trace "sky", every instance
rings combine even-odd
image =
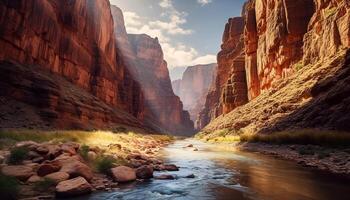
[[[216,62],[216,56],[220,49],[221,41],[225,25],[230,17],[240,16],[243,4],[245,0],[110,0],[110,2],[123,10],[127,32],[133,34],[140,34],[144,33],[154,37],[158,37],[164,52],[165,59],[168,63],[168,68],[172,71],[175,67],[193,66],[191,65],[214,63]]]

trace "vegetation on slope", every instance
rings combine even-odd
[[[228,129],[221,129],[223,130],[218,130],[211,133],[203,132],[197,134],[196,138],[210,142],[248,142],[257,143],[257,142],[273,144],[299,144],[306,145],[310,144],[314,145],[338,147],[346,146],[350,146],[350,134],[348,133],[332,131],[307,129],[277,132],[269,134],[256,134],[239,132],[235,131],[231,131]]]

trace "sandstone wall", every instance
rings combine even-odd
[[[240,104],[246,101],[247,92],[243,90],[246,88],[245,83],[243,85],[239,82],[245,81],[245,76],[242,77],[242,71],[245,75],[244,61],[241,56],[244,49],[243,35],[244,25],[244,21],[242,17],[237,17],[235,18],[231,18],[226,25],[222,41],[221,50],[218,54],[217,58],[218,62],[218,66],[215,79],[207,96],[204,108],[200,113],[196,122],[197,128],[202,128],[215,118],[222,114],[226,113],[231,109]]]
[[[119,52],[125,66],[130,72],[130,73],[140,85],[140,89],[144,95],[145,101],[144,100],[145,109],[142,116],[144,117],[145,123],[154,128],[162,131],[166,131],[174,134],[189,135],[193,133],[193,122],[190,120],[188,112],[183,110],[183,106],[180,100],[173,92],[166,61],[164,61],[163,51],[157,39],[154,39],[146,35],[128,35],[125,28],[123,13],[119,8],[112,6],[112,13],[114,20],[114,25],[117,43],[117,52]]]
[[[183,105],[179,97],[176,96],[173,92],[166,61],[164,59],[163,52],[157,38],[152,38],[146,35],[129,35],[129,40],[137,59],[137,68],[138,76],[137,80],[140,82],[145,98],[145,114],[149,122],[158,126],[172,133],[182,135],[189,135],[193,134],[193,123],[190,119],[189,113],[183,109]]]
[[[317,128],[338,130],[342,131],[349,130],[347,123],[349,118],[346,114],[348,109],[346,105],[348,89],[346,85],[349,64],[350,32],[350,2],[341,0],[250,0],[245,3],[242,14],[245,20],[244,31],[244,42],[245,48],[244,53],[247,93],[250,103],[237,107],[227,115],[222,115],[208,125],[205,130],[211,132],[215,130],[227,128],[235,131],[245,131],[251,133],[267,133],[290,129]],[[223,97],[228,98],[237,93],[224,90]],[[211,101],[215,95],[208,95],[207,101]],[[227,104],[230,111],[231,104]]]
[[[4,0],[0,2],[0,60],[10,60],[23,65],[39,65],[41,70],[43,69],[62,77],[63,77],[75,85],[96,97],[104,103],[114,109],[121,109],[132,114],[142,120],[143,111],[142,98],[138,84],[133,81],[133,77],[123,65],[123,62],[118,55],[113,23],[113,19],[111,14],[110,5],[108,0],[76,0],[66,1],[36,0]],[[82,115],[76,115],[77,119],[84,117],[83,113]]]
[[[205,101],[206,96],[212,83],[214,77],[214,73],[216,70],[217,64],[209,64],[207,65],[201,65],[191,66],[186,69],[181,80],[177,80],[172,82],[173,89],[175,94],[180,97],[184,105],[184,109],[189,111],[192,120],[195,121],[199,112]]]

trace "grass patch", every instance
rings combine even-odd
[[[27,155],[29,151],[27,148],[23,147],[17,147],[19,148],[15,148],[11,149],[9,158],[8,163],[11,164],[18,165],[16,164],[21,164],[23,160],[25,160],[27,157]]]
[[[334,7],[332,8],[328,8],[324,10],[325,14],[325,18],[327,18],[334,15],[335,13],[336,15],[337,9],[338,8]]]
[[[219,143],[224,143],[239,142],[240,140],[240,135],[243,134],[239,131],[232,131],[228,129],[220,129],[222,130],[217,130],[211,133],[206,132],[202,132],[198,133],[195,137],[196,139],[203,140],[208,142]]]
[[[99,156],[94,162],[96,170],[101,173],[107,174],[111,171],[109,170],[114,167],[114,165],[117,161],[116,159],[110,156]]]
[[[297,71],[301,70],[304,66],[304,65],[302,61],[297,62],[299,63],[294,64],[294,67],[296,71]]]
[[[38,191],[46,191],[51,188],[55,186],[56,186],[56,182],[53,180],[48,178],[44,178],[44,179],[40,181],[35,183],[34,185],[34,189]]]
[[[16,199],[19,189],[19,184],[15,178],[6,176],[2,174],[0,174],[0,191],[1,199]]]
[[[81,157],[85,160],[87,161],[89,159],[88,156],[88,152],[90,151],[90,147],[89,146],[84,144],[85,145],[83,145],[79,148],[79,152],[78,152]]]
[[[240,140],[244,142],[258,142],[278,144],[300,144],[305,145],[309,144],[323,146],[335,146],[333,147],[349,146],[350,142],[350,133],[344,133],[332,131],[307,130],[300,130],[298,131],[286,131],[267,135],[263,134],[244,134],[240,136]]]

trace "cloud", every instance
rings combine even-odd
[[[216,55],[200,55],[197,50],[189,46],[176,42],[174,42],[173,37],[181,35],[189,35],[194,33],[194,31],[190,29],[186,29],[181,26],[187,23],[186,18],[187,14],[183,12],[179,12],[173,5],[171,0],[161,0],[159,4],[158,4],[162,11],[162,19],[149,20],[148,18],[142,17],[137,14],[138,13],[128,11],[124,13],[125,22],[126,28],[128,33],[133,34],[142,34],[144,33],[154,38],[156,37],[158,38],[163,50],[165,59],[168,63],[168,68],[171,68],[185,66],[190,66],[200,64],[206,64],[216,62]]]
[[[204,6],[210,3],[212,3],[212,0],[197,0],[198,3],[202,6]]]
[[[193,48],[180,44],[174,45],[172,45],[168,43],[163,43],[162,46],[163,52],[164,50],[165,59],[168,63],[169,67],[172,68],[186,66],[191,66],[201,64],[216,63],[216,55],[212,55],[208,54],[209,55],[200,56],[198,52]]]
[[[173,7],[172,2],[171,0],[161,0],[161,2],[159,4],[160,7],[165,8],[169,8]]]

